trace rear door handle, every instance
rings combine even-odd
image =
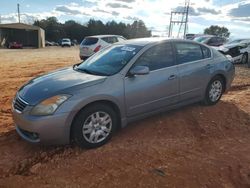
[[[208,64],[207,63],[206,68],[209,68],[207,69],[214,67],[210,64]]]
[[[168,80],[172,80],[178,77],[176,76],[178,75],[172,75],[168,77]]]

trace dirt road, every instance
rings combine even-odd
[[[81,150],[75,146],[51,147],[34,146],[22,140],[15,132],[11,114],[11,101],[18,88],[27,81],[36,76],[57,68],[72,65],[79,62],[77,48],[49,48],[37,50],[0,50],[0,162],[0,187],[188,187],[192,188],[199,187],[238,187],[250,187],[250,70],[242,66],[236,66],[236,76],[232,88],[217,105],[209,107],[196,104],[148,118],[134,123],[117,133],[113,139],[106,145],[100,148],[91,150]]]

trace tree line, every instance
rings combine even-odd
[[[81,42],[85,36],[97,35],[104,34],[108,34],[121,35],[128,39],[134,38],[151,37],[151,31],[146,27],[145,23],[141,20],[135,21],[131,24],[126,24],[122,22],[117,23],[116,21],[112,21],[105,23],[99,20],[90,19],[85,25],[80,24],[73,20],[69,20],[64,23],[59,23],[56,17],[48,17],[50,18],[40,20],[36,20],[33,25],[41,27],[45,30],[45,36],[46,40],[51,41],[57,41],[63,38],[75,39],[79,42]]]

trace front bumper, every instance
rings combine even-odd
[[[236,63],[241,63],[242,61],[242,53],[241,55],[234,57],[233,58],[233,62]]]
[[[231,66],[227,66],[228,68],[227,67],[226,80],[226,85],[225,92],[229,91],[229,90],[231,87],[231,85],[234,79],[235,75],[235,68],[234,64],[231,64]]]
[[[13,110],[13,119],[15,123],[17,133],[24,139],[29,142],[34,143],[39,143],[51,145],[59,145],[66,144],[70,143],[70,129],[68,125],[67,127],[67,121],[68,113],[54,114],[55,115],[45,116],[32,116],[28,114],[17,112],[14,108]]]
[[[85,48],[80,47],[80,51],[79,56],[82,60],[85,60],[90,57],[94,54],[95,54],[93,51],[88,48],[85,50],[83,49]]]

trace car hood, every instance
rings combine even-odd
[[[40,76],[31,80],[20,88],[18,92],[18,94],[20,97],[31,105],[35,105],[40,102],[50,97],[60,94],[71,94],[71,91],[75,89],[80,89],[97,84],[102,82],[107,78],[103,76],[101,76],[93,75],[76,71],[71,67],[66,68],[58,70],[45,75]]]
[[[230,49],[231,49],[235,47],[239,47],[243,44],[239,43],[234,43],[230,44],[226,44],[216,48],[216,49],[221,51],[226,52]]]

